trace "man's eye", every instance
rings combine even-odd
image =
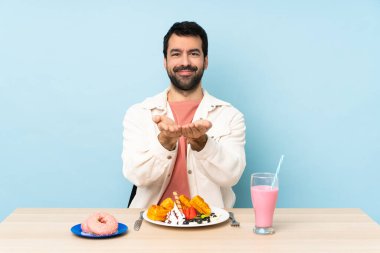
[[[171,56],[175,57],[181,55],[178,53],[172,53]]]
[[[191,55],[194,56],[198,56],[201,55],[197,52],[192,52]]]

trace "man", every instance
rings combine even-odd
[[[245,125],[243,115],[236,109],[228,103],[215,98],[206,92],[202,87],[201,79],[208,66],[208,44],[207,35],[203,28],[194,22],[181,22],[173,25],[164,38],[164,66],[171,82],[169,88],[159,94],[129,108],[124,118],[123,147],[123,175],[137,187],[136,194],[129,207],[146,208],[153,204],[158,204],[167,197],[171,197],[174,190],[191,198],[199,194],[210,205],[222,208],[232,208],[236,199],[231,187],[239,181],[245,167]]]

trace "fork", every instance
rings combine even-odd
[[[228,218],[231,219],[231,226],[234,227],[239,227],[240,225],[240,223],[235,219],[234,214],[233,212],[229,212],[230,217]]]
[[[143,219],[143,215],[144,211],[141,211],[140,213],[140,217],[136,220],[134,226],[134,230],[138,231],[140,229]]]

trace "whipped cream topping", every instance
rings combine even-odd
[[[174,206],[172,210],[167,214],[166,218],[165,223],[170,224],[178,225],[182,225],[185,220],[185,216],[184,215],[178,208],[176,204],[174,204]]]

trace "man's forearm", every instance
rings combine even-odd
[[[199,152],[200,151],[204,148],[207,142],[208,138],[209,137],[205,134],[196,139],[188,139],[189,145],[190,143],[191,149],[192,149]]]
[[[160,133],[158,136],[158,139],[161,145],[166,149],[170,151],[174,150],[176,147],[177,139],[173,138],[169,138],[162,136],[164,135]]]

